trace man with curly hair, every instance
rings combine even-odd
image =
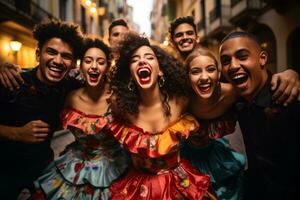
[[[60,111],[63,106],[65,97],[68,92],[76,87],[75,82],[67,80],[63,77],[75,66],[75,62],[78,55],[76,50],[79,49],[82,43],[82,34],[78,26],[73,24],[52,20],[40,24],[35,27],[33,31],[33,36],[38,42],[38,47],[36,51],[36,58],[40,64],[32,70],[20,73],[24,81],[18,90],[9,90],[0,84],[0,108],[1,112],[0,117],[0,155],[2,162],[0,169],[0,177],[1,181],[0,188],[0,199],[16,199],[20,191],[24,188],[33,189],[33,181],[39,176],[42,171],[53,159],[53,152],[49,145],[54,131],[58,129],[60,125],[60,119],[59,115]]]
[[[199,38],[197,34],[196,26],[194,22],[194,18],[191,16],[186,16],[184,17],[180,17],[174,20],[170,25],[169,31],[171,43],[172,43],[179,53],[182,59],[185,60],[189,54],[193,51],[196,46],[198,42]]]

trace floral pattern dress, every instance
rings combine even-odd
[[[202,172],[210,175],[212,187],[219,199],[226,200],[236,200],[243,199],[243,174],[246,162],[245,156],[231,149],[227,140],[223,136],[233,133],[235,129],[236,122],[234,113],[229,112],[219,118],[211,120],[203,120],[199,119],[202,129],[196,132],[187,139],[181,141],[181,157],[190,161],[193,166]]]
[[[132,166],[129,167],[129,172],[111,185],[110,190],[111,195],[110,199],[135,200],[148,200],[161,199],[165,200],[178,199],[200,199],[212,196],[208,191],[210,180],[209,176],[204,174],[200,173],[195,169],[185,160],[180,160],[179,153],[179,143],[181,138],[187,138],[190,132],[197,130],[199,126],[196,120],[192,117],[188,115],[183,115],[178,120],[167,127],[162,131],[154,133],[147,132],[141,128],[134,125],[127,125],[116,123],[111,123],[110,126],[114,135],[120,142],[130,153],[132,160]]]
[[[76,143],[66,151],[66,153],[54,161],[44,170],[43,175],[38,178],[35,182],[36,188],[43,193],[44,198],[49,199],[76,199],[84,200],[105,199],[109,199],[109,187],[113,181],[117,179],[127,168],[129,161],[128,154],[122,149],[120,145],[115,139],[109,130],[108,125],[113,120],[109,112],[103,116],[89,115],[75,109],[66,108],[62,113],[63,126],[71,132],[76,137]]]

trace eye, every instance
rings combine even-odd
[[[200,73],[201,73],[201,69],[197,67],[193,67],[195,68],[191,68],[189,72],[191,75],[196,75]]]
[[[194,31],[187,31],[186,34],[189,35],[194,35]]]
[[[84,58],[83,62],[87,64],[88,64],[92,63],[92,59],[88,58]]]
[[[229,56],[222,56],[220,62],[221,60],[221,65],[224,66],[226,66],[230,64],[231,60]]]
[[[100,65],[105,65],[106,63],[106,61],[104,60],[99,60],[97,63]]]
[[[47,49],[46,52],[47,54],[52,55],[56,55],[57,53],[58,52],[52,49]]]
[[[206,72],[212,73],[216,71],[217,70],[216,66],[212,65],[210,66],[208,66],[206,70],[208,71]]]
[[[62,55],[63,59],[68,60],[72,60],[73,58],[73,56],[71,54],[67,53],[63,53]]]
[[[249,57],[248,56],[247,54],[244,54],[236,56],[241,60],[245,60]]]
[[[134,63],[138,61],[138,59],[136,58],[132,58],[131,61],[131,63]]]
[[[155,59],[154,58],[154,56],[146,56],[146,59],[151,60]]]
[[[174,36],[175,38],[182,37],[183,33],[176,33]]]

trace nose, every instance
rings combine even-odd
[[[96,69],[97,67],[97,62],[95,61],[93,61],[91,65],[92,70],[93,69]]]
[[[200,79],[203,81],[205,81],[209,79],[208,73],[206,72],[202,72],[200,76]]]
[[[60,54],[57,54],[54,59],[54,62],[57,64],[61,64],[63,59],[62,58]]]
[[[140,66],[145,64],[146,63],[145,58],[144,59],[143,57],[139,59],[139,64]]]
[[[240,67],[240,63],[238,59],[234,58],[232,58],[231,61],[230,66],[230,70],[233,71],[237,71]]]

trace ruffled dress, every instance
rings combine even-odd
[[[204,174],[200,173],[195,169],[185,160],[180,160],[179,153],[179,143],[181,138],[187,138],[190,132],[197,130],[199,126],[196,120],[192,117],[188,115],[183,115],[175,122],[170,125],[160,132],[152,133],[145,131],[141,128],[134,125],[127,125],[115,123],[110,124],[111,129],[115,137],[130,153],[132,160],[132,166],[129,167],[129,172],[111,185],[110,190],[111,195],[110,199],[116,200],[150,200],[159,199],[163,200],[184,199],[194,199],[201,200],[204,196],[208,197],[213,196],[208,191],[210,180],[209,176]]]
[[[76,144],[69,148],[67,152],[54,161],[44,170],[43,175],[38,178],[35,182],[35,185],[38,191],[43,190],[44,198],[56,200],[73,199],[84,200],[109,199],[109,187],[113,181],[117,179],[126,169],[129,163],[129,158],[127,153],[122,149],[120,145],[115,139],[108,128],[108,124],[111,123],[111,114],[108,112],[105,116],[89,115],[74,109],[65,109],[62,114],[63,124],[64,128],[68,129],[76,138]]]
[[[228,115],[225,115],[220,118],[213,120],[198,120],[202,127],[202,129],[190,136],[189,139],[181,141],[181,157],[190,161],[191,164],[200,171],[210,175],[212,188],[218,197],[218,199],[225,200],[234,200],[243,199],[243,173],[246,162],[245,156],[231,149],[228,142],[223,136],[230,134],[234,132],[236,123],[235,119]],[[194,138],[196,138],[194,142],[190,142]]]

